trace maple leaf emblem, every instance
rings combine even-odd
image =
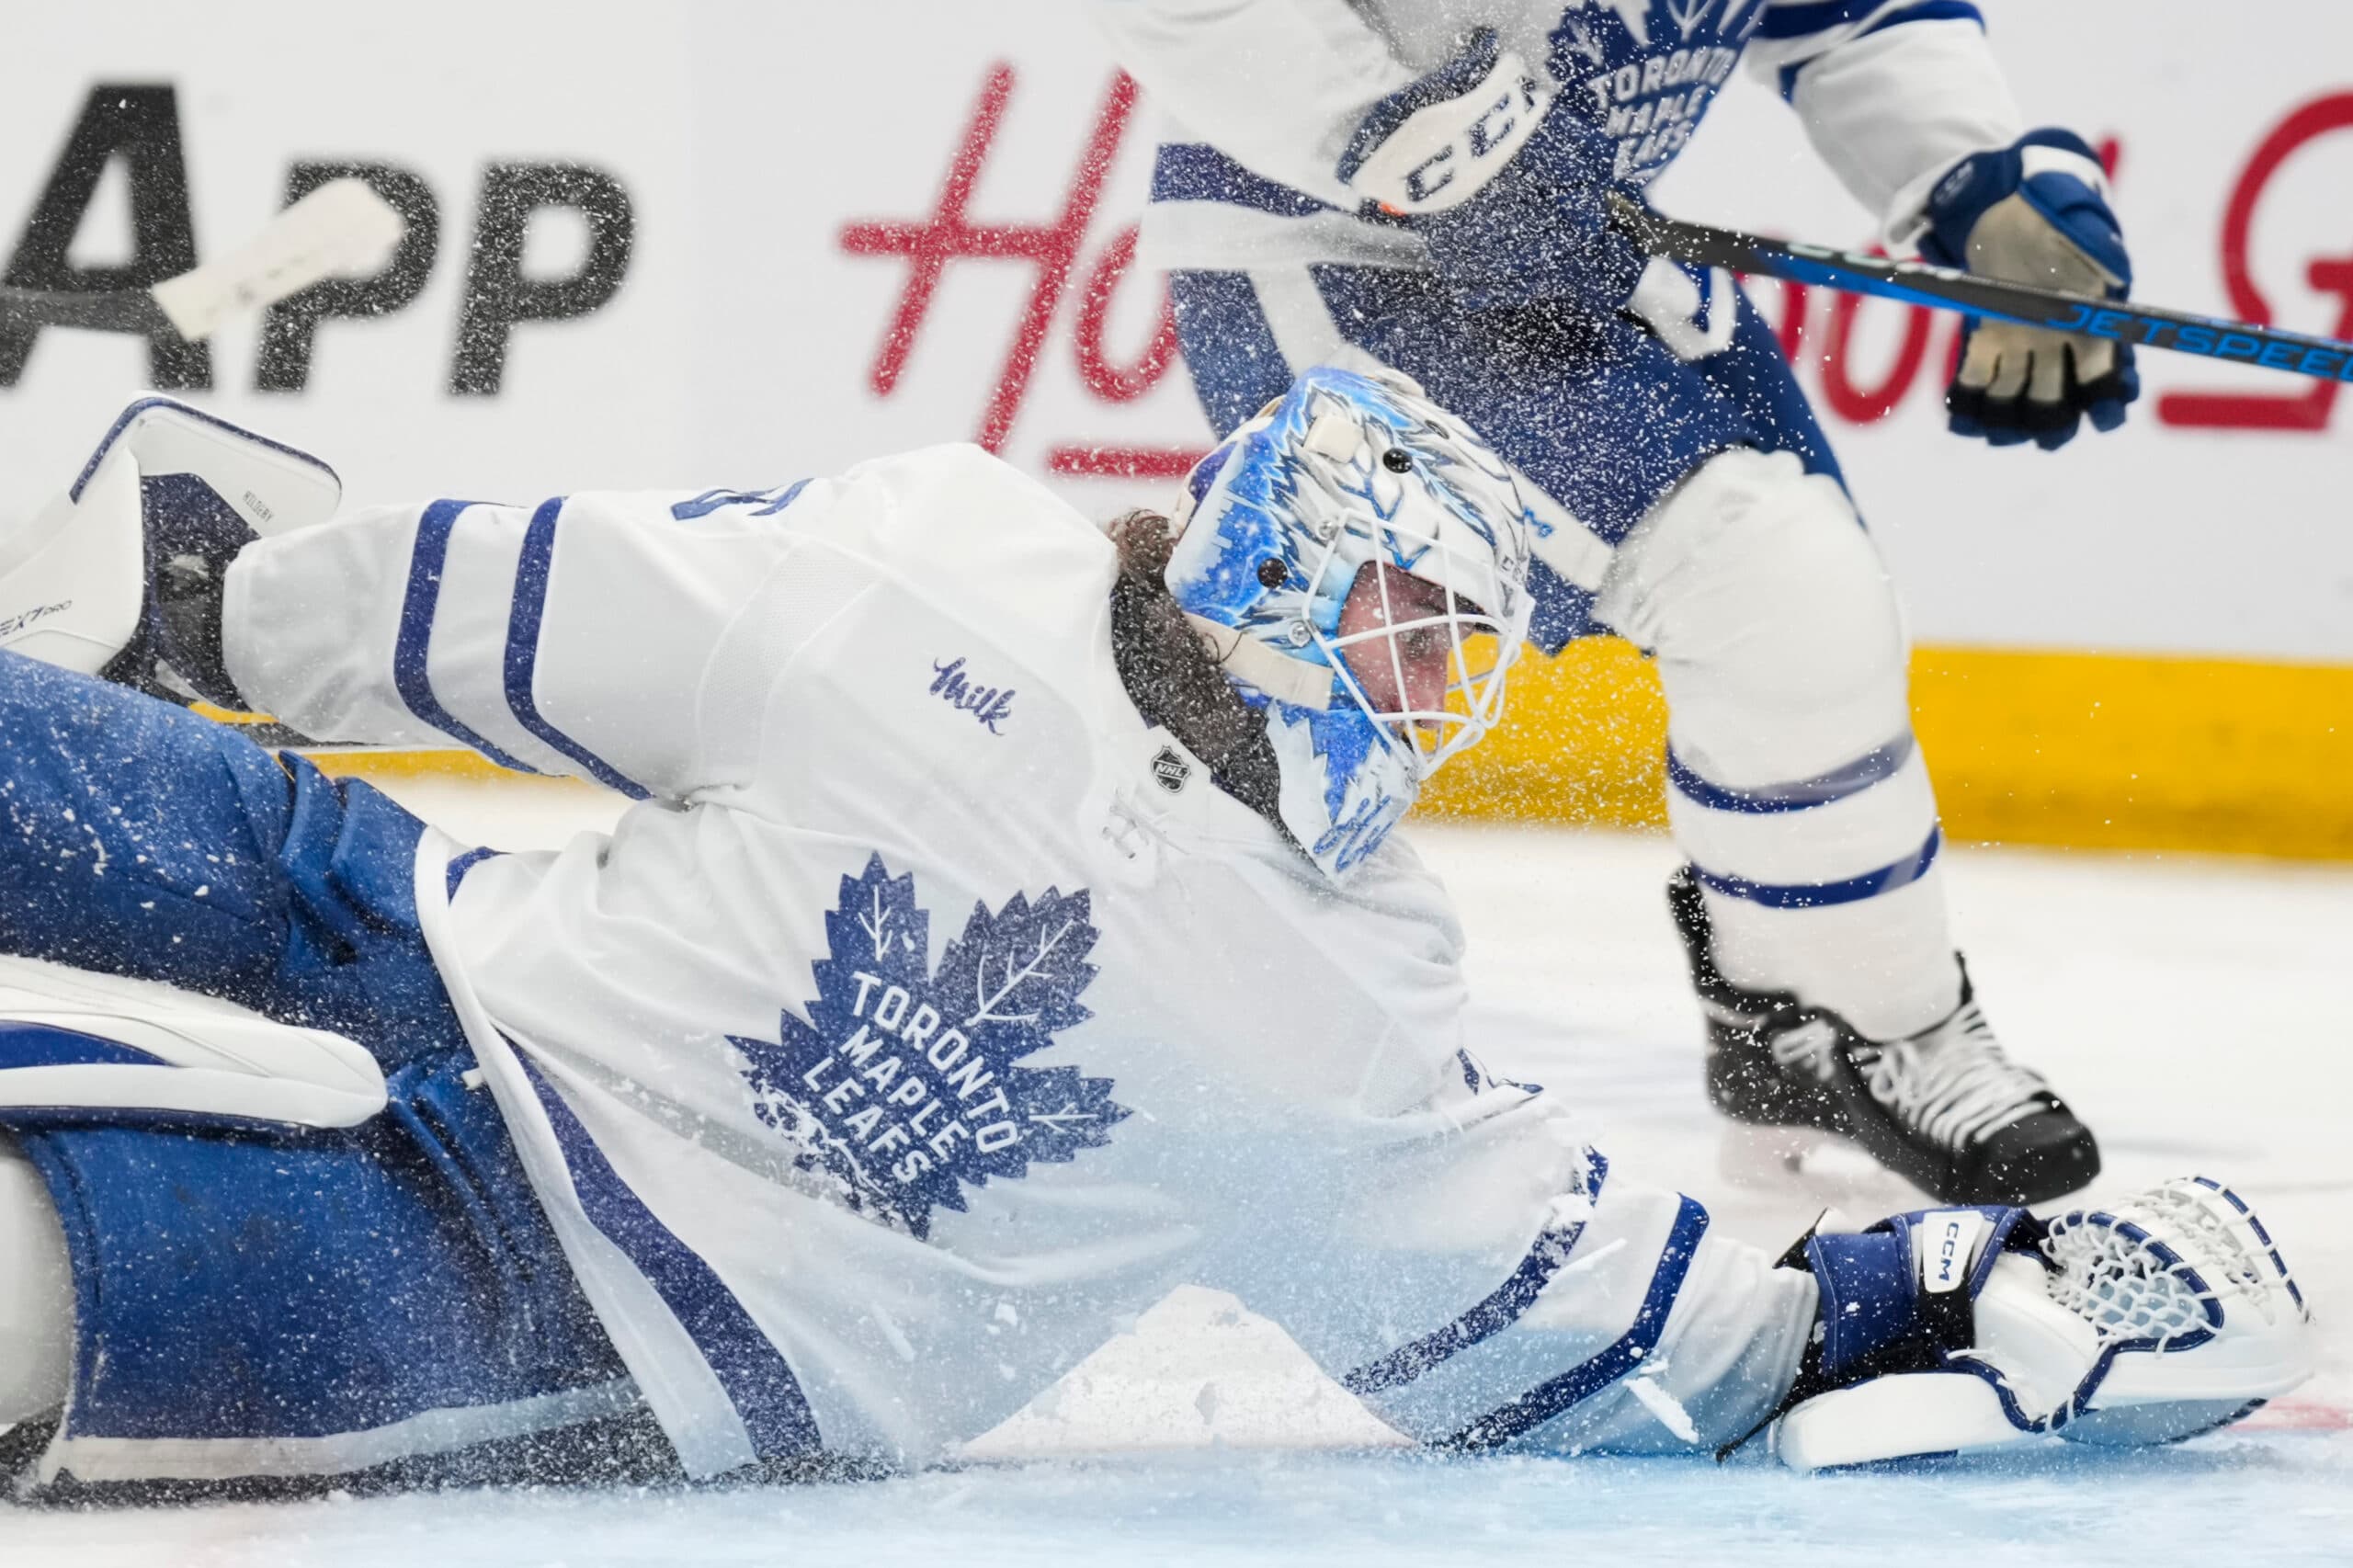
[[[1097,938],[1088,892],[1048,890],[1033,903],[1018,892],[995,913],[976,902],[961,936],[948,944],[936,974],[928,971],[929,915],[916,903],[913,875],[892,877],[876,854],[857,877],[842,877],[837,906],[824,916],[829,955],[812,965],[819,992],[801,1018],[784,1011],[776,1042],[733,1036],[756,1114],[794,1146],[794,1166],[827,1182],[850,1209],[925,1239],[936,1207],[965,1210],[964,1186],[1024,1176],[1033,1162],[1063,1163],[1103,1142],[1130,1111],[1111,1101],[1111,1080],[1084,1076],[1074,1066],[1027,1067],[1019,1062],[1091,1015],[1078,998],[1097,971],[1086,959]]]

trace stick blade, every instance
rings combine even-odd
[[[180,336],[191,342],[211,335],[233,312],[263,308],[333,275],[375,271],[387,261],[406,230],[404,219],[362,179],[344,177],[326,183],[285,209],[258,233],[233,254],[159,284],[150,291]]]

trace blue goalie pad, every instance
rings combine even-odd
[[[37,1112],[9,1111],[6,1118],[50,1189],[68,1237],[77,1313],[73,1392],[58,1430],[40,1461],[38,1482],[213,1481],[343,1474],[620,1415],[637,1405],[634,1390],[578,1289],[532,1196],[490,1095],[464,1086],[465,1055],[451,1051],[392,1074],[387,1111],[358,1129],[258,1134],[114,1125],[47,1125]]]

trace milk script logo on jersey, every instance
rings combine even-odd
[[[734,1038],[756,1115],[796,1146],[795,1166],[831,1181],[850,1209],[926,1238],[934,1208],[966,1209],[962,1185],[1024,1176],[1032,1162],[1069,1162],[1083,1149],[1102,1145],[1128,1110],[1111,1101],[1112,1081],[1084,1076],[1074,1066],[1028,1068],[1017,1063],[1090,1015],[1078,999],[1097,971],[1085,960],[1097,938],[1087,892],[1047,891],[1034,904],[1018,893],[995,913],[978,903],[933,975],[927,971],[929,915],[916,904],[913,876],[892,878],[877,854],[857,878],[843,877],[838,905],[825,916],[829,956],[813,965],[820,995],[807,1006],[807,1022],[785,1012],[778,1042]]]
[[[953,659],[934,662],[935,677],[928,687],[930,694],[943,698],[953,707],[971,713],[991,734],[1004,734],[998,724],[1010,718],[1012,704],[1017,693],[1011,688],[981,685],[969,677],[964,658],[961,654]]]

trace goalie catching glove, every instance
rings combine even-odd
[[[2082,1442],[2138,1445],[2175,1441],[2219,1427],[2305,1380],[2313,1367],[2307,1305],[2261,1221],[2239,1197],[2204,1177],[2178,1178],[2105,1210],[2075,1210],[2046,1222],[2018,1208],[1968,1208],[1907,1212],[1857,1233],[1812,1233],[1784,1263],[1808,1268],[1821,1288],[1821,1321],[1799,1377],[1772,1426],[1773,1451],[1792,1468],[1810,1470],[2003,1447],[2050,1434]]]

